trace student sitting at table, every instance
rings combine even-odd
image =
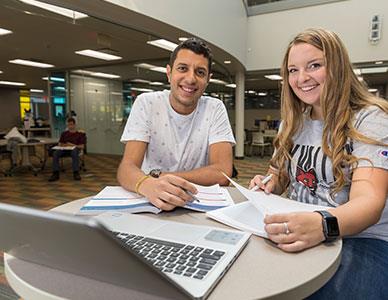
[[[74,149],[60,149],[54,150],[52,154],[53,158],[53,172],[49,180],[50,182],[59,180],[59,174],[60,166],[59,161],[61,157],[67,156],[71,156],[72,160],[72,164],[73,176],[74,180],[81,180],[79,172],[79,156],[80,152],[84,149],[86,142],[86,136],[84,132],[81,132],[76,129],[76,122],[74,118],[68,118],[67,121],[67,130],[62,133],[59,142],[58,146],[63,147],[69,147]]]
[[[268,171],[274,177],[266,184],[262,184],[263,176],[256,175],[249,186],[258,186],[268,193],[282,194],[288,185],[288,195],[291,199],[302,202],[327,206],[327,210],[311,212],[290,213],[267,215],[265,219],[267,235],[281,249],[288,252],[297,252],[314,246],[322,242],[330,242],[343,237],[342,259],[338,270],[325,286],[312,295],[310,299],[387,299],[388,291],[388,207],[387,203],[388,183],[388,102],[369,93],[366,86],[360,82],[354,72],[344,45],[335,33],[321,29],[311,29],[297,35],[288,46],[283,62],[281,73],[283,79],[281,112],[282,120],[279,133],[274,142],[275,152]]]
[[[147,197],[154,205],[164,210],[171,210],[178,206],[183,206],[193,198],[189,193],[196,193],[196,189],[190,182],[205,185],[219,184],[224,185],[229,183],[220,171],[232,176],[232,147],[235,142],[229,121],[226,109],[221,100],[203,95],[211,77],[212,54],[209,47],[199,39],[191,38],[179,45],[171,55],[167,70],[167,76],[170,83],[170,90],[141,94],[135,101],[122,136],[121,141],[126,143],[125,152],[117,173],[118,181],[125,189],[136,192]]]

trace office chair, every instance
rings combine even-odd
[[[10,176],[12,175],[12,171],[14,163],[13,162],[12,156],[12,152],[7,150],[6,147],[7,146],[0,146],[0,173],[2,173],[5,177]],[[9,165],[10,165],[9,169],[4,169],[2,166],[2,161],[6,159],[10,160],[9,161]]]
[[[254,147],[258,147],[260,151],[261,157],[265,156],[264,155],[265,149],[266,147],[270,148],[271,147],[271,143],[267,142],[264,141],[264,137],[262,132],[253,132],[252,135],[252,141],[250,147],[250,152],[252,156],[253,148]]]

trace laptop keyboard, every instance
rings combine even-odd
[[[117,232],[113,232],[116,236],[118,238],[123,241],[132,249],[142,256],[156,267],[165,273],[171,273],[200,280],[204,279],[226,252],[208,248],[199,247],[191,245],[172,242],[139,236],[132,234]]]

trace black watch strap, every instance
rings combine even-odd
[[[334,241],[338,238],[340,234],[338,222],[337,218],[327,211],[321,210],[319,211],[314,211],[318,213],[322,216],[322,223],[323,231],[325,238],[325,242],[330,242]]]

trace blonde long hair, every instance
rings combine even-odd
[[[288,59],[290,50],[295,44],[307,43],[323,51],[326,70],[326,77],[320,97],[320,103],[322,110],[324,123],[322,141],[322,150],[332,161],[333,174],[335,178],[333,194],[342,189],[346,182],[343,167],[348,166],[355,166],[360,159],[345,151],[345,145],[348,140],[360,141],[370,144],[385,144],[362,135],[354,128],[353,123],[355,113],[368,106],[377,106],[388,114],[388,102],[369,93],[365,85],[359,81],[353,70],[347,51],[339,37],[333,32],[323,29],[308,29],[295,37],[289,44],[282,63],[281,72],[283,83],[281,94],[281,108],[282,128],[274,143],[276,153],[270,163],[271,167],[278,170],[280,187],[284,190],[288,183],[287,162],[291,160],[290,152],[293,146],[292,138],[302,126],[303,114],[310,108],[298,98],[292,90],[288,82]]]

